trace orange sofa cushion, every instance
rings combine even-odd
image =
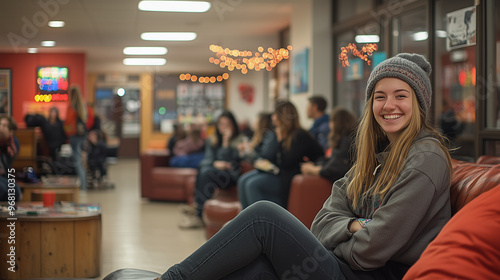
[[[405,276],[403,280],[466,279],[498,279],[500,272],[500,185],[480,195],[453,216],[433,242],[429,245],[415,265],[413,265]]]

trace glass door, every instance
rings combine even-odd
[[[476,10],[473,0],[464,0],[448,1],[442,0],[435,2],[435,14],[434,53],[435,59],[433,67],[434,75],[435,113],[438,127],[450,140],[452,145],[457,148],[452,154],[453,157],[471,161],[474,161],[475,149],[476,114],[476,54],[475,33],[476,19],[475,14]]]

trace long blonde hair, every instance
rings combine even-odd
[[[75,111],[76,111],[78,116],[82,122],[86,123],[87,119],[87,110],[86,105],[81,95],[80,87],[76,86],[72,86],[69,90],[70,94],[70,99],[71,105]]]
[[[364,112],[359,125],[356,136],[357,157],[355,162],[349,173],[350,182],[347,189],[347,196],[352,199],[352,206],[356,208],[362,197],[379,195],[381,201],[397,180],[404,166],[410,149],[419,132],[423,129],[429,132],[439,141],[439,145],[447,157],[451,175],[451,158],[445,144],[445,139],[439,132],[428,124],[426,119],[426,115],[419,105],[415,93],[412,88],[412,116],[409,124],[402,132],[400,136],[394,143],[390,143],[386,150],[390,151],[387,159],[382,167],[381,173],[378,180],[374,183],[375,178],[374,171],[377,165],[376,153],[381,145],[388,140],[385,133],[375,120],[373,112],[373,93],[365,105]]]

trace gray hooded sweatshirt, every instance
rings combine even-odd
[[[434,239],[445,224],[450,219],[451,213],[449,189],[450,175],[446,155],[429,132],[421,131],[411,147],[405,165],[395,183],[382,200],[369,198],[362,198],[362,207],[353,208],[346,194],[346,189],[349,181],[347,175],[333,184],[332,193],[316,216],[311,228],[312,232],[327,249],[333,251],[336,257],[343,260],[355,271],[368,271],[384,267],[388,261],[392,261],[409,266],[416,262],[429,243]],[[348,229],[349,223],[358,218],[367,218],[372,219],[365,227],[353,234]],[[377,154],[377,159],[382,166],[376,169],[375,181],[379,178],[381,169],[389,152]]]

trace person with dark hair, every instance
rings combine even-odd
[[[3,114],[0,118],[0,201],[8,201],[9,196],[13,196],[17,202],[20,200],[22,195],[21,190],[17,184],[9,184],[14,178],[9,176],[15,176],[15,170],[11,170],[12,164],[19,151],[19,142],[14,134],[17,129],[17,125],[13,119]],[[12,189],[9,185],[14,186]]]
[[[186,210],[190,207],[183,208],[183,218],[178,226],[183,229],[202,227],[203,223],[201,217],[204,203],[213,196],[216,188],[224,189],[236,184],[237,180],[241,173],[239,153],[237,147],[238,143],[242,140],[235,117],[230,111],[224,111],[218,118],[216,124],[216,130],[214,135],[206,141],[204,158],[200,164],[196,180],[194,197],[195,207],[192,211]]]
[[[312,126],[309,131],[325,150],[329,149],[328,148],[328,136],[330,131],[329,126],[329,116],[325,112],[327,105],[327,101],[322,96],[316,95],[309,98],[309,101],[307,109],[307,117],[315,120]]]
[[[273,113],[272,118],[278,143],[276,153],[275,167],[270,168],[269,161],[257,161],[253,164],[255,168],[263,171],[257,178],[250,178],[254,180],[244,180],[239,182],[238,186],[240,202],[241,202],[243,209],[258,201],[263,200],[271,201],[285,208],[287,207],[288,197],[290,186],[293,176],[300,173],[300,165],[304,160],[305,157],[314,161],[323,156],[323,148],[312,137],[309,133],[301,128],[298,113],[295,107],[291,102],[286,101],[282,101],[277,103],[274,114]]]
[[[107,150],[104,133],[100,130],[94,129],[88,132],[87,140],[83,144],[83,148],[87,153],[87,168],[91,179],[92,179],[88,187],[95,188],[102,186],[107,174],[106,164]]]
[[[53,162],[57,161],[60,148],[67,140],[66,134],[64,130],[64,123],[59,117],[59,111],[57,107],[50,107],[49,114],[48,118],[40,114],[26,114],[24,119],[27,127],[40,127],[44,138],[45,142],[49,149],[49,154]]]
[[[311,161],[306,162],[301,165],[301,173],[320,176],[332,181],[335,181],[343,177],[350,168],[351,168],[354,161],[352,145],[354,141],[356,122],[357,121],[355,115],[346,109],[338,107],[332,111],[329,123],[330,130],[329,139],[329,148],[326,154],[326,158],[316,164]]]
[[[183,125],[177,122],[173,124],[173,132],[171,136],[167,142],[167,150],[169,151],[170,155],[174,155],[174,149],[176,142],[186,138],[187,135]]]
[[[176,141],[172,150],[171,157],[169,163],[170,166],[175,167],[181,167],[198,168],[200,163],[204,157],[204,148],[205,142],[201,135],[201,129],[198,125],[194,124],[190,124],[185,131],[186,136],[182,139]]]
[[[67,137],[64,130],[64,125],[63,121],[59,117],[59,112],[56,107],[52,107],[49,111],[49,116],[47,121],[43,122],[41,128],[46,142],[49,147],[50,155],[52,160],[55,161],[57,160],[57,155],[59,151],[61,146],[67,141]]]

